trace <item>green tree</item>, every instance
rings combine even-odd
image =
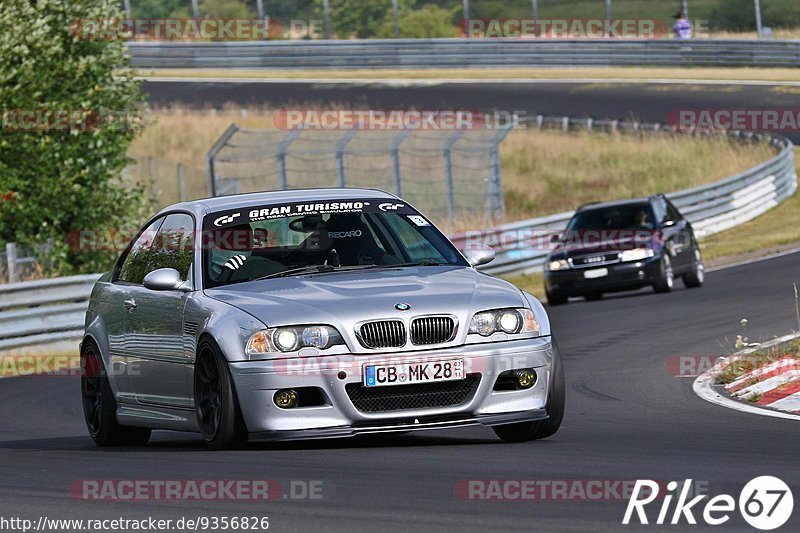
[[[462,8],[446,9],[433,5],[427,5],[418,10],[407,9],[400,11],[398,25],[401,38],[450,38],[460,36],[460,31],[454,23],[456,12],[460,12]],[[384,20],[383,24],[378,29],[375,37],[386,38],[395,37],[393,17],[391,11]]]
[[[0,132],[0,191],[13,191],[13,199],[0,203],[0,242],[16,242],[28,246],[50,241],[54,245],[48,258],[55,271],[64,273],[97,271],[108,267],[112,252],[76,249],[74,237],[81,232],[101,232],[114,228],[128,228],[137,223],[141,212],[141,190],[126,186],[120,177],[128,161],[126,154],[129,144],[141,128],[142,95],[132,73],[126,69],[128,62],[122,39],[89,39],[88,22],[122,17],[121,3],[114,0],[3,0],[0,4],[0,100],[3,110]],[[20,122],[20,117],[31,110],[44,117],[38,125]],[[45,113],[81,116],[71,121],[57,122]]]
[[[330,0],[330,10],[332,30],[336,37],[344,39],[354,36],[360,38],[369,38],[377,35],[387,16],[392,17],[392,0]],[[315,0],[315,4],[318,18],[323,18],[323,0]],[[410,9],[411,0],[398,0],[400,12]]]

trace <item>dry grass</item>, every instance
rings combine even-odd
[[[575,133],[566,141],[562,132],[513,131],[501,147],[502,171],[508,220],[515,220],[572,210],[582,203],[648,195],[657,192],[671,192],[724,178],[756,165],[775,154],[766,144],[742,145],[722,138],[698,139],[684,136],[654,135],[646,136]]]
[[[760,368],[780,359],[788,357],[800,361],[800,341],[793,341],[793,342],[776,346],[765,350],[758,350],[754,353],[735,358],[732,363],[726,366],[715,378],[716,384],[728,384],[738,379],[742,376],[758,368]]]
[[[787,82],[800,82],[800,70],[791,68],[717,68],[695,67],[585,67],[581,68],[487,68],[463,69],[419,69],[287,70],[263,69],[148,69],[138,71],[138,75],[144,78],[160,77],[173,78],[246,78],[269,79],[372,79],[376,80],[399,79],[431,79],[435,80],[456,79],[494,80],[511,79],[628,79],[632,80],[651,79],[731,80],[745,80]]]

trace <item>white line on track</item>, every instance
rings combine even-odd
[[[706,85],[789,86],[800,87],[800,81],[731,80],[659,79],[661,78],[643,79],[609,78],[575,78],[571,79],[557,78],[552,79],[546,78],[482,78],[478,79],[462,78],[446,79],[442,78],[432,79],[401,78],[391,79],[361,78],[270,78],[248,77],[179,77],[157,76],[136,76],[137,80],[153,82],[220,83],[305,84],[377,85],[405,87],[412,86],[434,86],[444,84],[484,84],[488,85],[507,84],[661,84],[688,85]]]
[[[774,259],[793,254],[800,253],[800,248],[795,248],[770,255],[727,264],[707,269],[706,272],[713,272],[730,269],[757,263]]]

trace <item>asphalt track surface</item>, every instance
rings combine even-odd
[[[223,82],[147,81],[142,84],[151,104],[157,106],[181,105],[199,108],[220,108],[228,103],[240,106],[298,107],[302,108],[340,104],[376,109],[452,109],[522,111],[532,114],[582,116],[622,119],[630,117],[645,121],[665,123],[670,112],[685,109],[796,109],[800,87],[775,85],[656,83],[632,83],[508,82],[497,84],[475,83],[427,83],[406,85],[398,81],[354,83]],[[790,133],[789,137],[796,143],[800,142],[800,133]]]
[[[788,333],[795,324],[792,283],[800,281],[800,253],[710,273],[704,288],[657,295],[648,290],[612,296],[597,302],[576,301],[550,311],[563,354],[568,390],[566,415],[561,430],[547,441],[505,445],[484,427],[405,435],[261,445],[234,452],[209,452],[193,435],[158,431],[148,446],[141,448],[97,449],[86,435],[80,405],[77,377],[34,377],[0,380],[0,402],[4,413],[0,433],[0,516],[67,518],[128,518],[239,515],[269,516],[272,531],[608,531],[649,529],[621,525],[626,501],[485,502],[459,500],[453,491],[458,481],[471,479],[612,480],[647,478],[666,481],[689,478],[708,482],[708,493],[738,495],[745,483],[758,475],[776,475],[788,483],[800,501],[800,426],[794,421],[745,414],[706,403],[691,392],[692,379],[674,377],[667,369],[670,356],[727,354],[744,318],[750,319],[747,332],[751,339],[767,339]],[[323,500],[258,502],[236,501],[148,501],[130,502],[84,501],[69,497],[70,482],[82,479],[254,479],[279,479],[285,488],[290,480],[323,480]],[[715,530],[754,531],[734,512],[729,523]],[[800,531],[800,511],[796,509],[784,531]],[[687,531],[687,523],[666,530]]]

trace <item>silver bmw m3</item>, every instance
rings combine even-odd
[[[460,251],[423,215],[399,197],[381,191],[361,189],[318,189],[244,194],[177,204],[163,210],[146,223],[121,255],[111,271],[101,277],[92,291],[81,348],[83,409],[89,433],[98,445],[145,444],[153,429],[197,431],[211,449],[233,448],[251,440],[305,439],[489,425],[501,439],[514,442],[548,437],[558,430],[563,416],[565,389],[561,361],[545,311],[539,301],[506,281],[478,272],[474,267],[492,260],[495,252],[482,244]]]

